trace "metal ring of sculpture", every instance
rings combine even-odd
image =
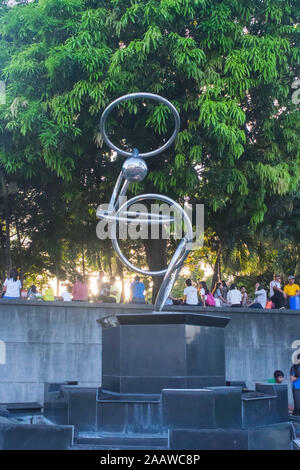
[[[169,295],[181,268],[188,255],[189,251],[187,244],[193,240],[193,232],[191,222],[183,208],[173,200],[167,196],[149,193],[149,194],[138,195],[125,202],[119,208],[118,197],[125,196],[130,183],[142,181],[147,174],[147,166],[145,162],[141,157],[146,158],[157,155],[167,149],[174,141],[180,129],[180,117],[175,107],[167,100],[161,96],[149,93],[133,93],[121,97],[112,102],[105,110],[102,115],[100,122],[100,129],[104,140],[108,146],[119,154],[130,158],[125,161],[121,172],[118,178],[107,210],[98,209],[96,214],[98,218],[107,220],[113,226],[112,243],[114,248],[123,264],[137,273],[148,276],[165,276],[157,296],[154,311],[161,311]],[[149,224],[149,213],[134,212],[129,210],[132,204],[149,199],[164,202],[174,207],[183,217],[186,228],[186,234],[180,242],[174,254],[168,267],[162,270],[154,271],[147,271],[133,265],[122,253],[116,235],[116,222],[134,223],[135,222]],[[113,144],[108,137],[106,131],[105,126],[108,115],[116,106],[122,102],[136,98],[149,98],[164,104],[170,109],[174,117],[175,123],[175,129],[170,139],[161,147],[153,151],[140,154],[136,148],[131,153],[120,149]],[[174,220],[161,214],[151,214],[152,222],[160,224],[169,223]]]
[[[185,222],[188,228],[188,232],[190,237],[192,237],[192,228],[191,223],[187,215],[180,205],[174,201],[170,198],[166,196],[154,194],[149,193],[149,194],[138,195],[127,201],[117,210],[115,220],[120,221],[129,221],[129,219],[123,218],[119,218],[119,214],[127,207],[129,207],[133,204],[146,200],[155,200],[165,202],[175,207],[183,216]],[[135,271],[143,275],[152,276],[163,276],[169,271],[169,267],[162,270],[156,271],[147,271],[140,268],[134,266],[123,254],[120,249],[117,239],[115,231],[113,232],[112,243],[114,248],[117,253],[123,264]],[[175,252],[172,259],[172,261],[176,253],[176,262],[174,268],[181,266],[185,259],[185,253],[177,253]],[[187,238],[183,238],[186,246],[188,239]],[[143,219],[138,219],[138,223],[143,222]],[[149,221],[144,220],[145,223]]]
[[[164,98],[158,95],[150,93],[131,93],[133,94],[128,94],[121,97],[112,102],[105,110],[102,115],[100,122],[100,130],[102,134],[103,138],[105,142],[110,148],[114,150],[120,155],[127,157],[131,157],[132,153],[120,149],[111,142],[106,132],[105,126],[107,118],[111,111],[122,102],[137,98],[146,98],[154,100],[159,102],[163,104],[168,107],[171,111],[174,117],[175,123],[175,128],[173,133],[169,140],[161,147],[153,151],[148,152],[139,154],[139,157],[146,158],[157,155],[166,150],[174,141],[179,131],[180,127],[180,118],[178,112],[174,106],[170,102]]]

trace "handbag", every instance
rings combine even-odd
[[[209,294],[208,292],[207,297],[205,301],[206,305],[211,306],[215,306],[216,304],[215,300],[212,294],[210,292]]]

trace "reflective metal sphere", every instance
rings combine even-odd
[[[122,174],[124,178],[131,182],[139,182],[143,180],[146,176],[148,171],[147,165],[143,159],[135,157],[131,157],[133,158],[128,158],[124,163],[122,169]]]

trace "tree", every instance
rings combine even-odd
[[[0,162],[7,172],[20,172],[26,179],[50,170],[70,184],[72,195],[76,190],[77,175],[83,173],[94,183],[95,195],[90,207],[95,209],[98,190],[100,203],[105,201],[122,163],[121,157],[112,165],[110,153],[103,145],[98,130],[98,119],[105,106],[114,98],[128,92],[147,91],[161,94],[173,102],[181,114],[182,124],[176,143],[176,152],[172,149],[149,161],[149,176],[146,182],[135,187],[134,191],[151,188],[166,193],[181,202],[189,195],[191,202],[205,202],[207,227],[220,241],[215,253],[233,250],[241,238],[234,236],[234,231],[242,222],[244,234],[252,234],[264,219],[270,198],[294,192],[299,182],[299,140],[297,136],[299,116],[291,98],[291,84],[297,75],[296,67],[300,54],[295,40],[299,31],[296,0],[277,1],[213,0],[139,0],[130,2],[126,0],[42,0],[12,8],[0,19],[1,51],[0,60],[7,85],[7,106],[0,110],[0,127],[6,142],[0,153]],[[118,109],[110,122],[114,141],[124,143],[127,148],[153,148],[165,140],[173,125],[164,106],[128,104]],[[160,255],[157,268],[161,268],[165,257]],[[152,263],[150,248],[147,262]]]

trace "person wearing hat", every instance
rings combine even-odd
[[[292,388],[294,401],[294,408],[293,415],[298,416],[300,416],[300,353],[299,355],[298,353],[297,358],[298,363],[294,364],[291,368],[290,372],[290,376],[292,384]]]
[[[295,296],[297,292],[300,288],[299,285],[295,284],[295,277],[292,275],[291,274],[288,278],[288,283],[284,288],[284,292],[287,296],[289,301],[290,297],[291,297]]]

